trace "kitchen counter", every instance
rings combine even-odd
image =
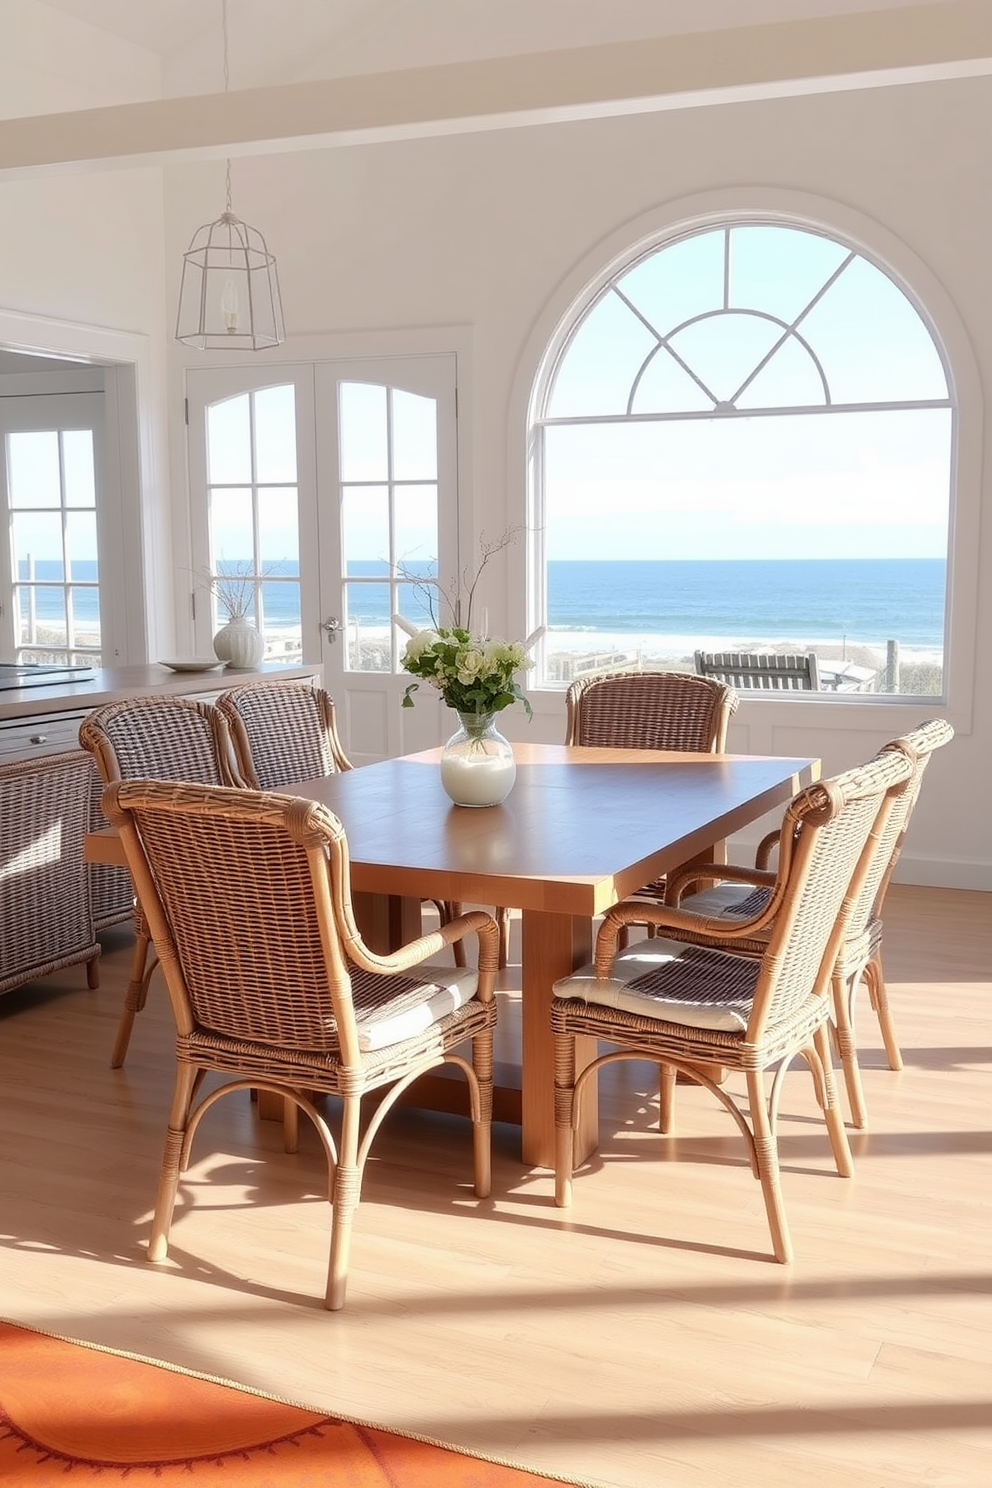
[[[236,685],[269,679],[282,681],[307,680],[319,675],[319,666],[303,664],[293,666],[270,661],[250,670],[225,667],[201,671],[174,671],[159,663],[100,669],[92,680],[0,689],[0,725],[69,713],[83,713],[112,702],[138,696],[155,694],[176,695],[216,694]]]

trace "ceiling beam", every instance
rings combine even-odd
[[[884,10],[425,67],[401,71],[160,100],[0,121],[0,178],[45,172],[170,163],[181,160],[325,148],[824,92],[992,73],[992,3],[988,0],[949,0]]]

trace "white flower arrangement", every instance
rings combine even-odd
[[[476,636],[460,625],[412,632],[401,660],[403,669],[427,682],[439,691],[446,705],[460,714],[481,715],[498,712],[518,701],[524,705],[529,718],[533,709],[516,680],[517,673],[529,669],[534,663],[528,652],[539,633],[520,643]],[[411,682],[404,693],[403,707],[413,707],[413,695],[420,682]],[[409,632],[411,628],[397,616],[394,621]]]

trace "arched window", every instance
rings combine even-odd
[[[817,655],[820,690],[936,694],[942,693],[949,501],[955,413],[947,373],[932,331],[905,290],[860,251],[810,228],[748,221],[695,231],[641,254],[584,301],[547,356],[532,428],[537,480],[538,583],[544,585],[544,680],[552,685],[589,671],[627,666],[695,668],[697,652]]]

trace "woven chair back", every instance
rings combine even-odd
[[[855,927],[861,919],[866,925],[873,914],[878,914],[902,850],[911,817],[918,799],[925,770],[934,751],[950,742],[954,735],[953,727],[944,719],[938,718],[924,723],[905,735],[885,745],[882,752],[901,752],[911,760],[912,774],[907,790],[900,798],[899,806],[893,810],[875,872],[866,880],[865,889],[852,918]]]
[[[830,977],[876,853],[877,840],[886,830],[887,818],[911,783],[914,765],[902,751],[884,751],[868,763],[806,788],[794,798],[783,819],[779,843],[778,907],[763,958],[746,1040],[755,1042],[780,1019],[788,1018],[810,995],[823,996],[829,988]]]
[[[190,782],[213,785],[234,783],[232,751],[226,721],[208,704],[181,697],[154,697],[131,699],[108,705],[89,714],[80,726],[79,743],[94,756],[103,780],[108,783],[123,779],[147,779]]]
[[[720,752],[725,748],[728,723],[739,702],[735,690],[719,681],[688,673],[666,672],[627,672],[607,674],[574,682],[568,689],[566,743],[572,745]]]
[[[258,790],[278,790],[287,783],[320,777],[352,768],[338,739],[333,700],[325,690],[305,684],[280,683],[242,686],[223,693],[215,705],[229,726],[238,772],[245,786]]]
[[[340,1022],[352,1018],[350,991],[334,900],[350,922],[349,878],[343,828],[328,809],[306,800],[201,786],[125,780],[109,788],[104,799],[108,817],[119,830],[166,977],[180,1034],[202,1029],[245,1042],[299,1050],[337,1050]]]

